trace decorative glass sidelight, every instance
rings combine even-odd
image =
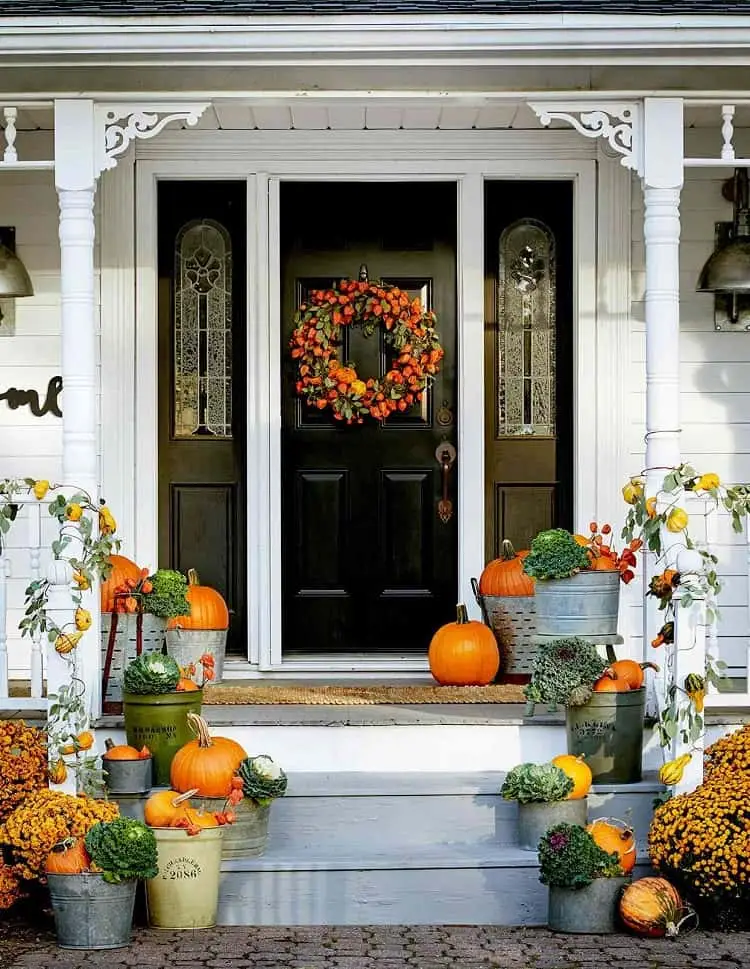
[[[554,436],[556,424],[555,376],[556,354],[556,287],[555,246],[553,234],[543,223],[529,219],[513,223],[501,234],[499,249],[497,356],[498,364],[498,436]]]
[[[223,226],[211,219],[187,223],[177,234],[175,247],[174,304],[174,437],[181,438],[204,436],[230,438],[232,434],[232,256],[231,237]]]

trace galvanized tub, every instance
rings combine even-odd
[[[618,907],[621,894],[630,879],[624,876],[595,878],[590,885],[580,889],[573,889],[550,886],[548,905],[548,925],[551,930],[564,933],[577,934],[612,934],[618,931]]]
[[[642,768],[643,730],[645,715],[646,689],[642,688],[619,693],[611,692],[594,693],[588,702],[582,706],[566,708],[567,752],[577,756],[583,755],[592,772],[594,780],[601,783],[635,783],[641,780]]]
[[[103,755],[102,760],[102,767],[105,777],[105,786],[110,794],[138,794],[150,792],[152,785],[152,757],[127,760],[110,759]]]
[[[584,826],[587,822],[587,797],[577,799],[547,802],[518,803],[518,833],[519,847],[525,850],[537,851],[540,840],[551,827],[561,823]]]
[[[617,633],[621,576],[617,570],[582,571],[569,578],[537,581],[535,599],[536,637],[546,639],[568,637],[581,637],[598,645],[617,640]]]
[[[215,663],[213,684],[221,682],[223,677],[223,668],[226,650],[227,630],[196,630],[176,628],[166,630],[166,643],[168,655],[172,656],[182,669],[192,664],[195,666],[199,684],[201,668],[199,662],[200,657],[206,653],[212,655]]]
[[[261,805],[245,797],[234,809],[237,816],[233,824],[225,826],[222,850],[222,858],[232,859],[261,856],[267,847],[270,811],[271,805]],[[197,797],[190,800],[194,807],[203,807],[206,812],[221,812],[225,810],[225,799]]]
[[[75,949],[110,949],[126,947],[130,942],[137,881],[129,880],[114,884],[107,883],[101,874],[88,873],[78,874],[51,874],[47,876],[57,933],[58,943],[62,948]]]
[[[509,683],[528,683],[530,679],[537,647],[535,641],[536,624],[535,615],[536,611],[535,596],[489,596],[481,594],[476,578],[472,578],[471,582],[476,601],[480,608],[484,622],[493,630],[500,653],[500,667],[497,680]]]
[[[117,794],[116,800],[121,816],[135,819],[144,822],[144,811],[145,805],[148,795],[138,794]]]
[[[167,828],[152,828],[157,844],[158,875],[146,882],[146,890],[149,924],[155,928],[176,929],[195,929],[213,927],[216,923],[218,907],[222,841],[225,827],[202,828],[198,835],[190,836],[185,829]]]

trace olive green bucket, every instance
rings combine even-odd
[[[595,692],[587,703],[578,707],[568,707],[566,713],[567,743],[569,753],[578,756],[582,755],[592,772],[594,781],[601,783],[636,783],[642,779],[642,757],[645,710],[645,688],[623,692]]]
[[[153,785],[169,787],[171,762],[176,752],[185,744],[196,737],[187,722],[187,714],[191,712],[200,715],[202,700],[202,691],[176,692],[154,695],[124,694],[124,713],[127,743],[140,750],[145,744],[153,755]]]
[[[146,891],[149,925],[163,929],[196,929],[212,927],[216,924],[218,908],[220,872],[224,827],[201,828],[199,835],[190,836],[184,828],[152,828],[157,844],[157,876],[146,883]]]

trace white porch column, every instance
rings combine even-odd
[[[94,248],[95,227],[94,206],[96,175],[96,130],[93,100],[71,100],[55,101],[55,180],[60,206],[59,231],[61,254],[61,323],[62,335],[63,485],[86,490],[95,504],[99,497],[98,440],[97,335]],[[98,588],[86,595],[85,605],[94,619],[90,630],[76,649],[76,674],[85,684],[87,700],[92,717],[100,711],[99,657],[100,635]],[[54,692],[59,684],[48,682],[48,692]],[[49,676],[60,666],[50,663]]]

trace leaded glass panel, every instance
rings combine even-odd
[[[230,438],[232,433],[232,250],[230,237],[224,226],[210,220],[188,222],[177,234],[175,249],[174,334],[174,438],[203,436]]]
[[[555,309],[556,291],[554,237],[546,226],[534,220],[521,220],[508,227],[500,237],[498,288],[498,436],[555,436],[555,359],[556,325]]]

